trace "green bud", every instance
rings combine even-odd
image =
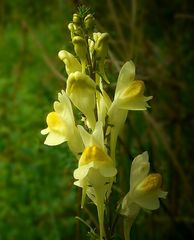
[[[105,59],[106,56],[108,52],[108,48],[109,34],[107,33],[102,33],[98,39],[97,40],[95,46],[96,55],[97,59]]]
[[[73,23],[77,25],[80,25],[81,21],[81,19],[80,15],[75,13],[74,15],[73,13]]]
[[[72,40],[74,36],[82,36],[83,34],[82,28],[79,26],[73,23],[70,23],[68,26],[69,31],[70,29],[71,35]]]
[[[80,59],[82,61],[84,61],[86,59],[87,49],[86,41],[84,40],[85,39],[79,36],[74,36],[72,40],[74,47],[74,49],[77,55]]]
[[[89,31],[93,31],[95,24],[95,19],[93,15],[92,14],[88,14],[84,19],[85,28]]]
[[[69,29],[71,36],[71,40],[74,36],[74,30],[75,32],[74,24],[73,23],[69,23],[68,25],[68,29]]]
[[[68,26],[68,30],[69,28],[70,32],[74,32],[75,28],[73,23],[69,23]]]
[[[108,48],[109,34],[107,33],[103,33],[97,32],[99,33],[94,33],[93,36],[95,42],[94,46],[94,50],[93,54],[95,57],[97,65],[97,70],[100,76],[108,83],[110,83],[106,75],[104,67],[104,61],[106,57],[108,52]]]

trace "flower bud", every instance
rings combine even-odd
[[[76,36],[83,36],[83,32],[81,27],[80,26],[73,23],[71,23],[68,25],[68,29],[70,30],[71,35],[71,39],[72,39]]]
[[[74,45],[74,47],[77,49],[76,54],[78,51],[78,54],[76,55],[85,56],[86,52],[86,43],[84,39],[85,38],[83,38],[79,36],[75,36],[72,41]]]
[[[85,28],[90,32],[92,32],[94,28],[95,24],[95,19],[92,14],[88,14],[84,19]]]
[[[98,39],[97,40],[95,44],[96,55],[97,59],[102,59],[104,60],[107,55],[108,51],[108,47],[109,35],[108,33],[102,33]]]
[[[94,114],[95,102],[95,95],[96,85],[94,81],[88,76],[87,75],[80,72],[76,72],[70,74],[67,80],[67,86],[66,90],[67,94],[70,98],[74,105],[86,116],[91,128],[95,128],[95,122],[96,122]]]
[[[68,29],[69,29],[71,36],[71,40],[73,38],[75,34],[74,35],[75,29],[75,25],[73,23],[69,23],[68,25]]]
[[[82,73],[77,71],[77,72],[70,74],[69,78],[67,80],[67,90],[66,88],[67,95],[71,96],[70,95],[80,91],[83,91],[83,93],[89,91],[93,91],[91,92],[95,93],[96,84],[95,83],[88,75]]]
[[[74,36],[76,37],[73,37],[72,41],[73,43],[75,52],[80,59],[81,61],[85,61],[86,60],[87,50],[87,46],[85,41],[82,37],[78,36]]]
[[[96,60],[97,60],[97,70],[102,78],[109,84],[110,83],[106,75],[104,67],[104,62],[106,55],[107,57],[108,49],[108,43],[109,37],[108,33],[94,33],[93,36],[95,42],[94,47],[92,45],[89,47],[93,47],[94,51]]]
[[[74,15],[73,13],[73,23],[77,25],[80,25],[81,23],[81,19],[80,15],[75,13]]]
[[[64,50],[62,50],[58,53],[58,57],[65,63],[66,71],[68,75],[71,73],[78,71],[80,71],[81,73],[82,67],[81,69],[81,65],[77,59],[70,53]]]
[[[70,32],[72,32],[76,29],[75,28],[73,23],[69,23],[68,26],[68,30],[69,28]]]

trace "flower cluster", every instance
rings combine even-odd
[[[147,102],[153,97],[144,95],[145,86],[143,81],[135,79],[135,66],[132,61],[126,62],[122,67],[119,74],[113,100],[109,96],[103,85],[110,84],[104,68],[108,50],[108,45],[109,37],[108,33],[94,32],[95,20],[92,14],[74,14],[72,22],[68,26],[75,52],[75,56],[65,50],[61,50],[58,55],[60,59],[64,62],[67,75],[66,89],[61,91],[58,95],[58,101],[54,101],[54,110],[47,115],[46,119],[47,127],[41,133],[46,136],[45,144],[52,146],[66,142],[74,155],[78,160],[78,166],[73,175],[76,180],[74,184],[82,188],[82,199],[81,206],[84,207],[86,194],[96,206],[98,215],[100,232],[100,239],[106,239],[106,234],[104,228],[104,219],[105,203],[109,197],[113,183],[116,178],[117,172],[115,155],[115,151],[118,135],[124,124],[127,116],[128,110],[146,110],[149,106]],[[158,198],[165,197],[166,193],[160,190],[161,182],[161,176],[158,174],[148,174],[149,168],[148,154],[144,153],[134,159],[131,169],[130,186],[130,190],[123,200],[121,210],[121,214],[128,218],[137,216],[140,207],[152,210],[159,207],[159,203]],[[75,110],[80,112],[80,120],[75,117]]]

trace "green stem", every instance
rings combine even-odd
[[[131,219],[126,217],[124,217],[124,239],[126,240],[130,240],[130,233],[131,229],[134,219],[135,218]]]
[[[94,63],[93,64],[92,60],[90,56],[90,53],[88,41],[88,35],[85,35],[85,39],[87,46],[87,60],[88,64],[87,65],[89,69],[89,75],[95,82],[95,75],[93,67]]]
[[[111,129],[110,144],[110,154],[112,159],[114,163],[115,165],[116,163],[115,156],[116,146],[118,134],[117,130],[114,128],[114,125],[112,129]]]

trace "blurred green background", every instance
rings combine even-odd
[[[65,144],[55,147],[43,146],[44,138],[39,131],[45,127],[45,118],[48,112],[52,110],[52,104],[58,93],[64,86],[64,81],[66,76],[64,66],[57,56],[58,51],[62,49],[72,50],[67,24],[71,21],[72,15],[80,1],[61,0],[51,1],[16,0],[12,1],[0,0],[0,161],[0,240],[32,240],[87,239],[85,235],[88,229],[75,220],[75,216],[80,214],[79,205],[80,201],[80,193],[73,184],[73,170],[76,166],[76,162]],[[136,221],[132,231],[133,239],[181,239],[192,239],[194,235],[194,193],[193,189],[194,179],[194,157],[193,150],[194,122],[193,118],[194,72],[194,5],[192,1],[186,0],[158,1],[128,0],[113,1],[109,0],[81,1],[91,8],[97,20],[97,27],[99,31],[110,32],[110,50],[106,65],[109,77],[112,81],[109,89],[111,94],[120,68],[125,61],[131,59],[135,62],[137,70],[137,78],[145,80],[146,86],[146,94],[154,96],[149,113],[130,112],[124,131],[121,135],[118,147],[119,168],[120,174],[117,180],[121,198],[128,190],[128,181],[130,161],[139,153],[148,150],[153,171],[160,172],[163,176],[163,188],[169,192],[167,200],[162,201],[160,210],[149,213],[142,212]],[[80,215],[92,222],[93,212],[87,207]],[[119,223],[118,232],[122,231]]]

